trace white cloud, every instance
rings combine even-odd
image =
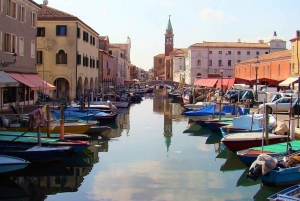
[[[269,42],[273,37],[273,36],[271,33],[270,35],[264,36],[260,36],[253,38],[241,38],[241,42],[256,43],[260,40],[263,40],[265,44],[266,43]]]
[[[209,8],[207,8],[203,9],[203,10],[199,12],[200,17],[204,20],[215,20],[219,21],[226,20],[232,20],[236,19],[232,16],[228,15],[221,11],[215,11]]]

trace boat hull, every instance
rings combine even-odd
[[[260,177],[263,184],[269,186],[285,186],[297,184],[300,182],[300,176],[299,171],[300,173],[300,167],[298,166],[299,167],[283,168],[285,169],[276,170],[272,170],[266,174]]]
[[[21,158],[31,162],[44,162],[55,161],[60,160],[73,152],[71,147],[37,147],[37,146],[27,149],[20,148],[13,146],[6,146],[0,148],[0,154],[5,155]]]
[[[83,124],[69,123],[65,123],[64,130],[65,133],[70,133],[83,134],[87,132],[91,127],[92,125]],[[9,128],[5,128],[5,130],[10,131],[19,131],[24,132],[28,131],[28,127],[7,127]],[[56,126],[53,128],[52,126],[51,129],[51,133],[60,133],[60,126]],[[47,128],[45,127],[40,127],[40,132],[47,132]],[[32,131],[37,132],[37,130],[35,129]],[[71,125],[72,124],[74,125]]]
[[[237,155],[242,162],[248,167],[250,167],[252,164],[262,152],[263,151],[259,150],[245,149],[247,150],[242,150],[237,152]],[[264,151],[263,153],[271,156],[274,157],[281,155],[280,153],[268,152],[270,151]]]
[[[234,152],[255,147],[261,146],[262,144],[262,138],[261,133],[240,133],[236,134],[232,134],[224,136],[221,141],[229,150]],[[269,134],[269,145],[283,142],[287,142],[288,136],[281,135]],[[264,139],[264,144],[267,144],[265,140]]]
[[[0,155],[0,173],[4,173],[13,171],[25,168],[30,162],[25,160],[21,158],[15,157],[12,156]]]
[[[300,189],[300,185],[298,184],[295,185],[290,187],[289,187],[272,195],[267,199],[270,201],[274,201],[283,200],[290,201],[288,200],[295,201],[300,201],[299,195]]]

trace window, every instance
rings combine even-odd
[[[280,74],[280,69],[281,71],[280,67],[280,63],[278,66],[278,77]]]
[[[95,47],[95,37],[93,37],[93,41],[92,43]]]
[[[93,65],[92,59],[90,56],[90,68],[93,67],[92,63]]]
[[[22,22],[26,22],[26,11],[25,7],[21,6],[20,7],[20,21]],[[1,5],[1,1],[0,3]]]
[[[77,65],[81,65],[81,55],[79,54],[77,54]]]
[[[237,55],[240,55],[241,53],[241,51],[237,51]]]
[[[56,28],[56,35],[59,36],[66,36],[67,34],[67,26],[65,25],[57,25]]]
[[[250,55],[250,51],[247,51],[247,55]]]
[[[37,37],[45,37],[45,27],[37,27]]]
[[[226,54],[231,55],[231,51],[227,51],[229,52]]]
[[[268,52],[265,52],[265,54],[268,54]]]
[[[123,58],[123,54],[121,53],[120,52],[120,57]]]
[[[95,68],[95,59],[92,60],[93,64],[93,68]]]
[[[162,59],[159,59],[159,64],[162,64]]]
[[[42,64],[43,62],[43,51],[37,51],[37,55],[36,62],[38,64]]]
[[[222,51],[219,51],[219,54],[222,54]]]
[[[31,58],[35,58],[36,50],[35,41],[31,41]]]
[[[237,60],[237,63],[240,63],[241,60]]]
[[[16,49],[16,36],[11,34],[5,33],[4,36],[4,51],[7,52],[15,53]]]
[[[61,49],[61,51],[60,49],[56,55],[56,64],[67,64],[67,55],[64,50]]]
[[[112,51],[110,49],[109,54],[112,55]]]
[[[231,60],[228,60],[228,66],[231,66],[232,65]]]
[[[24,38],[23,37],[19,37],[19,56],[24,56]]]
[[[87,37],[89,37],[87,32],[83,31],[83,41],[84,41],[88,42],[89,40],[89,38]]]
[[[96,68],[99,68],[99,60],[96,60]]]
[[[92,42],[93,38],[91,34],[90,39],[90,44],[92,44]]]
[[[257,50],[256,55],[259,55],[259,51],[258,52]]]
[[[212,54],[212,51],[209,51],[209,54]]]
[[[36,13],[32,12],[31,17],[31,25],[32,27],[36,27],[36,16],[37,18]]]
[[[81,31],[79,27],[77,27],[77,38],[80,38]]]
[[[222,60],[218,60],[218,65],[221,66],[222,64]]]
[[[7,0],[7,5],[6,14],[11,17],[16,19],[17,13],[17,6],[15,2],[11,0]]]
[[[212,59],[209,59],[209,66],[212,66]]]
[[[201,59],[198,59],[197,62],[197,66],[201,66]]]

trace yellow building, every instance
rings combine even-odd
[[[43,80],[56,86],[56,90],[51,94],[52,98],[59,99],[71,100],[82,95],[92,92],[97,93],[99,90],[98,71],[99,67],[98,63],[99,53],[99,34],[77,17],[44,5],[38,14],[37,29],[37,71]]]

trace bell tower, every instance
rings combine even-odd
[[[169,15],[169,18],[166,30],[165,37],[165,56],[169,56],[171,54],[169,53],[173,51],[173,49],[174,43],[173,45],[174,40],[174,36],[172,27],[170,19],[171,15]]]

